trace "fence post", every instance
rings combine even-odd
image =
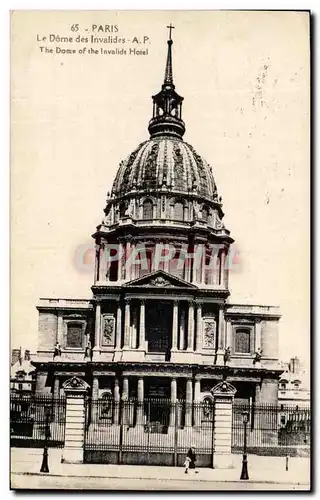
[[[66,396],[66,412],[65,435],[65,439],[61,462],[74,463],[83,463],[84,453],[85,416],[85,395],[89,386],[86,382],[74,376],[66,381],[63,386]]]
[[[236,390],[230,383],[223,381],[218,384],[213,388],[212,392],[214,399],[214,442],[213,465],[214,468],[231,468],[232,466],[231,446],[232,428],[232,413],[233,401]]]

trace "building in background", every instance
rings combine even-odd
[[[13,349],[12,353],[10,375],[10,386],[11,394],[22,394],[26,395],[35,393],[36,379],[36,367],[32,364],[29,350],[25,350],[24,355],[21,347],[18,349]]]
[[[235,400],[239,402],[259,402],[278,403],[278,380],[282,371],[278,357],[278,327],[280,315],[278,307],[229,303],[229,269],[232,262],[232,237],[223,224],[224,212],[211,167],[183,138],[185,126],[182,116],[183,97],[178,94],[173,83],[172,60],[172,41],[170,36],[164,78],[161,89],[153,98],[152,116],[148,128],[150,137],[138,146],[120,165],[104,209],[104,218],[93,235],[96,250],[94,279],[91,300],[44,298],[37,305],[39,313],[38,350],[35,363],[37,374],[37,394],[53,393],[56,398],[63,394],[62,384],[75,374],[89,384],[92,401],[102,400],[106,401],[104,414],[92,415],[93,420],[110,418],[116,426],[118,416],[108,410],[118,401],[142,401],[155,398],[174,402],[178,399],[186,402],[184,413],[180,415],[179,427],[191,427],[194,423],[189,407],[194,402],[205,402],[210,411],[213,400],[212,389],[224,378],[236,388]],[[144,408],[128,417],[131,425],[148,421],[157,422],[166,417],[170,424],[172,415],[159,415],[159,408]]]
[[[297,357],[292,357],[288,363],[283,363],[284,370],[280,377],[279,382],[278,400],[280,407],[293,406],[306,407],[310,407],[310,380],[307,372],[301,365],[300,359]]]

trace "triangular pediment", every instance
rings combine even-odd
[[[184,288],[197,289],[196,285],[190,283],[184,280],[164,271],[160,270],[159,271],[155,271],[144,276],[133,280],[125,284],[125,286],[134,287],[163,288]]]

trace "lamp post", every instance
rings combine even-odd
[[[45,437],[43,455],[42,464],[40,470],[40,472],[45,473],[49,473],[48,458],[48,442],[50,435],[50,427],[49,423],[50,409],[47,407],[45,407]]]
[[[244,441],[243,450],[242,469],[240,479],[243,480],[247,480],[249,479],[247,463],[247,426],[249,418],[249,412],[245,410],[242,414],[243,418],[244,430]]]

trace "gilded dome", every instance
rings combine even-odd
[[[146,190],[151,191],[169,189],[173,192],[186,193],[191,193],[215,202],[217,198],[217,192],[211,168],[208,164],[194,149],[191,145],[178,138],[169,135],[167,136],[152,137],[138,146],[121,164],[113,184],[112,193],[115,197],[122,196],[132,191],[139,191]]]

